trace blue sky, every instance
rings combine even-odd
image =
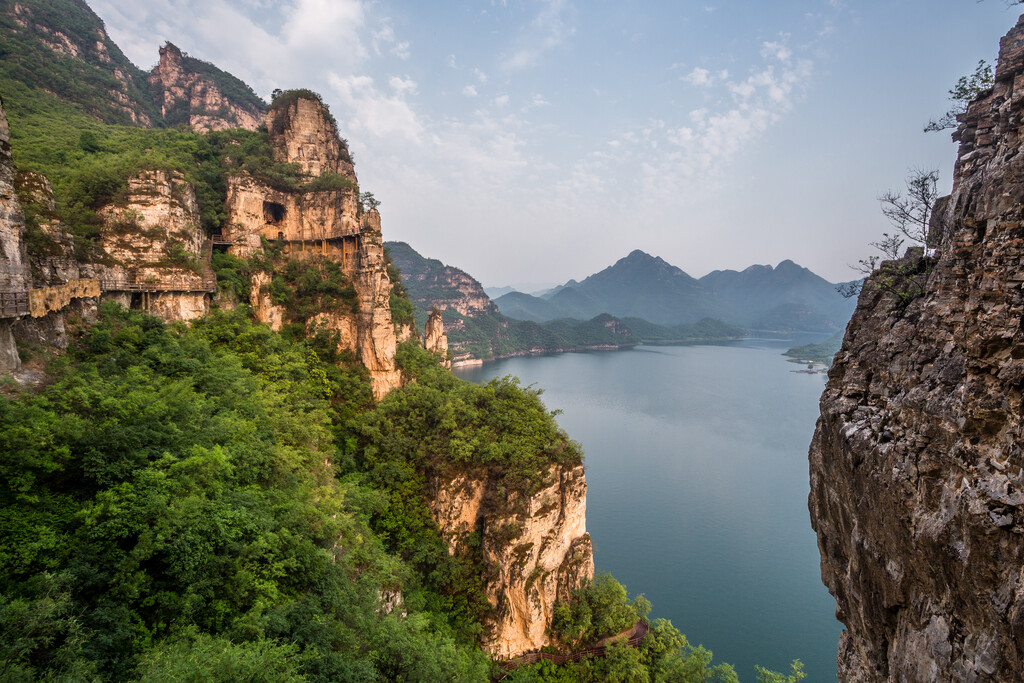
[[[886,227],[876,197],[901,184],[910,167],[941,169],[940,190],[948,192],[955,149],[947,133],[922,133],[924,123],[948,109],[947,90],[980,59],[995,60],[999,39],[1017,20],[1018,12],[1000,0],[825,0],[657,2],[594,0],[483,0],[427,3],[390,0],[92,0],[112,37],[141,68],[151,68],[165,39],[243,78],[265,97],[275,88],[308,87],[323,93],[354,152],[360,185],[380,198],[385,238],[407,241],[422,253],[465,269],[487,285],[556,283],[589,275],[639,247],[699,277],[711,270],[793,260],[836,282],[855,277],[846,264],[857,262]]]

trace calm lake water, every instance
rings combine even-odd
[[[633,593],[643,593],[654,603],[652,617],[667,617],[693,642],[714,651],[715,661],[733,663],[742,681],[755,681],[754,664],[784,672],[794,657],[804,661],[808,681],[836,680],[835,655],[841,626],[834,618],[835,603],[820,581],[818,552],[806,505],[809,491],[807,455],[825,376],[793,373],[801,367],[785,361],[780,352],[803,340],[747,340],[723,345],[644,347],[618,352],[577,353],[505,360],[456,371],[460,377],[477,382],[509,374],[542,388],[546,407],[564,411],[557,420],[584,447],[588,487],[587,520],[598,571],[609,571]]]

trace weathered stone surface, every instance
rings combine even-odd
[[[74,238],[59,219],[48,179],[44,175],[33,173],[19,173],[16,179],[19,194],[25,201],[35,205],[37,210],[36,221],[39,234],[28,254],[33,287],[59,286],[81,277],[89,277],[93,271],[87,266],[83,268],[76,258]]]
[[[15,292],[28,290],[31,284],[28,260],[24,238],[25,223],[23,211],[15,190],[14,181],[14,169],[11,155],[9,122],[0,100],[0,291]],[[0,321],[0,372],[6,373],[17,369],[20,365],[10,320]]]
[[[25,224],[23,211],[15,189],[13,161],[11,155],[9,122],[0,100],[0,291],[25,291],[31,286],[29,265],[24,237]]]
[[[359,243],[359,267],[355,275],[355,286],[359,300],[359,341],[361,360],[369,371],[375,397],[379,399],[401,384],[401,372],[396,366],[394,358],[397,344],[395,330],[390,311],[390,298],[392,286],[388,275],[380,229],[380,217],[376,210],[364,214],[363,227]]]
[[[160,61],[149,75],[149,81],[163,116],[173,119],[176,111],[183,111],[190,126],[197,132],[206,132],[231,128],[257,129],[262,120],[263,112],[254,106],[235,101],[225,96],[213,81],[206,77],[188,70],[184,65],[182,52],[170,42],[159,49]]]
[[[369,371],[375,397],[380,398],[401,384],[401,374],[394,361],[397,339],[390,311],[391,284],[384,259],[379,212],[372,210],[359,214],[355,172],[324,107],[316,99],[299,98],[279,111],[268,113],[268,125],[278,161],[298,164],[311,175],[333,172],[348,178],[352,186],[337,190],[314,192],[281,192],[248,175],[229,178],[225,237],[231,241],[230,253],[248,257],[262,249],[263,238],[277,243],[285,258],[323,257],[337,262],[356,290],[358,303],[353,313],[321,313],[306,322],[308,328],[319,327],[338,332],[339,350],[355,352]],[[278,330],[286,321],[287,311],[273,303],[266,290],[271,280],[264,272],[252,275],[251,300],[256,318]]]
[[[193,188],[180,173],[152,169],[129,179],[125,201],[101,209],[100,214],[105,219],[99,244],[105,254],[93,268],[104,292],[131,292],[124,300],[129,307],[139,308],[168,321],[187,321],[196,319],[209,311],[209,290],[213,277],[210,262],[209,244],[201,227],[198,206]]]
[[[436,309],[430,312],[425,328],[424,347],[430,352],[436,354],[442,358],[442,365],[447,368],[451,368],[451,361],[448,356],[448,343],[447,336],[445,332],[442,313]]]
[[[822,557],[822,577],[838,604],[837,615],[847,628],[839,644],[839,674],[842,681],[1018,681],[1024,668],[1024,382],[1024,266],[1024,155],[1020,154],[1024,118],[1024,17],[1002,42],[995,87],[971,104],[955,136],[961,143],[951,198],[937,207],[946,224],[929,238],[938,251],[923,294],[905,304],[873,279],[864,288],[821,400],[821,413],[810,450],[811,495],[808,502]]]
[[[355,180],[354,168],[347,150],[342,144],[335,125],[326,109],[315,99],[300,97],[285,106],[267,113],[266,122],[275,146],[275,159],[287,163],[297,163],[305,173],[316,176],[329,171]]]
[[[488,567],[487,595],[496,612],[490,638],[484,645],[496,657],[509,658],[550,644],[546,635],[556,600],[563,600],[593,576],[594,568],[591,542],[586,530],[586,484],[582,465],[573,467],[553,466],[547,473],[549,484],[534,495],[515,513],[518,501],[497,507],[491,501],[490,481],[465,476],[446,482],[435,482],[430,507],[451,552],[463,552],[465,537],[477,530],[481,531],[485,563]]]

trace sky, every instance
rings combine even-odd
[[[911,169],[940,169],[940,194],[948,193],[956,148],[947,132],[923,133],[923,126],[949,109],[948,89],[982,59],[994,63],[1000,37],[1015,24],[1020,10],[1001,0],[660,0],[458,0],[447,2],[384,0],[88,0],[116,42],[143,70],[153,67],[165,40],[240,77],[266,99],[274,88],[312,88],[324,96],[354,154],[360,186],[380,199],[385,240],[405,240],[421,253],[467,271],[488,286],[513,285],[527,291],[595,273],[637,248],[660,257],[693,275],[791,259],[834,282],[860,277],[849,265],[872,252],[868,244],[889,227],[880,211],[878,195],[901,187]]]

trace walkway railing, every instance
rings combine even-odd
[[[5,318],[18,317],[26,314],[30,312],[29,293],[26,289],[25,291],[8,291],[0,292],[0,318]]]
[[[151,280],[138,280],[126,278],[105,279],[100,281],[101,291],[154,292],[212,292],[216,290],[216,277],[201,277],[197,283],[197,278],[182,278]]]

